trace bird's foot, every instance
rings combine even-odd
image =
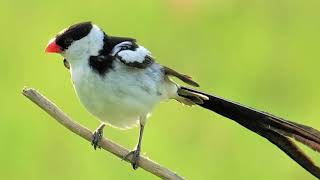
[[[101,148],[98,144],[102,138],[103,136],[103,129],[105,125],[103,124],[99,126],[94,132],[92,136],[91,144],[94,148],[96,151],[96,148]]]
[[[131,164],[134,170],[136,170],[139,166],[140,154],[140,150],[138,147],[137,149],[130,152],[122,158],[122,160],[126,160],[127,159],[128,161],[128,157],[132,155],[131,162]]]

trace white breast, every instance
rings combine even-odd
[[[126,66],[118,62],[115,62],[114,69],[109,71],[104,77],[92,71],[88,65],[78,66],[71,68],[71,73],[74,84],[74,87],[80,100],[87,109],[90,112],[104,122],[120,128],[129,128],[135,125],[139,119],[139,117],[148,115],[155,105],[159,103],[160,101],[172,98],[176,95],[177,85],[165,78],[161,70],[161,66],[156,63],[145,69],[139,69]]]

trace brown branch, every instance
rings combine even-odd
[[[70,118],[61,110],[54,104],[48,99],[42,95],[37,91],[31,88],[24,88],[22,94],[28,98],[51,116],[58,122],[74,133],[80,136],[90,142],[92,136],[92,132],[87,128],[74,121]],[[178,175],[174,172],[145,157],[141,157],[139,162],[139,166],[143,169],[163,179],[174,180],[183,180],[184,178]],[[129,150],[105,138],[103,138],[99,144],[101,148],[115,155],[120,158],[124,157],[125,155],[129,153]],[[131,161],[131,155],[128,159],[127,162]]]

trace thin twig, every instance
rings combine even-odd
[[[28,98],[51,116],[58,122],[74,133],[80,136],[90,142],[92,136],[92,132],[87,128],[74,121],[70,118],[52,102],[37,91],[31,88],[24,88],[22,94]],[[184,180],[184,178],[178,175],[174,172],[145,157],[141,157],[139,162],[139,166],[143,169],[163,179],[174,180]],[[124,157],[125,155],[129,153],[129,150],[103,137],[99,144],[101,148],[115,155],[120,158]],[[131,161],[131,156],[129,156],[127,161],[127,162]]]

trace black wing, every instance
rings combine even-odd
[[[156,61],[151,57],[150,52],[143,47],[136,44],[135,42],[131,41],[123,41],[115,46],[112,51],[112,55],[121,62],[126,65],[130,67],[142,69],[146,68],[153,64]]]
[[[154,59],[150,56],[147,55],[142,62],[135,61],[133,62],[128,62],[123,58],[121,56],[117,56],[121,62],[128,66],[136,68],[143,69],[148,67],[152,64],[154,63]]]
[[[111,36],[105,35],[104,38],[104,44],[103,48],[100,52],[99,54],[102,55],[109,55],[112,51],[115,46],[123,42],[130,42],[134,43],[137,41],[133,38],[125,37],[121,37]]]
[[[154,61],[148,53],[144,53],[146,54],[138,57],[141,57],[136,60],[128,58],[129,57],[124,55],[126,54],[135,53],[137,52],[139,47],[136,43],[136,40],[132,38],[124,37],[109,36],[105,35],[104,40],[104,44],[103,48],[99,53],[99,55],[95,56],[91,56],[89,59],[89,65],[92,69],[95,72],[102,76],[106,76],[105,75],[109,70],[113,69],[113,62],[117,60],[128,66],[133,67],[140,68],[144,68],[152,64]],[[133,56],[128,56],[131,57],[135,57]],[[65,63],[65,67],[66,65],[66,61]],[[148,52],[147,49],[146,52]]]
[[[134,43],[136,42],[136,39],[127,37],[120,37],[112,36],[108,36],[107,39],[108,43],[112,48],[118,44],[119,44],[126,41]]]

